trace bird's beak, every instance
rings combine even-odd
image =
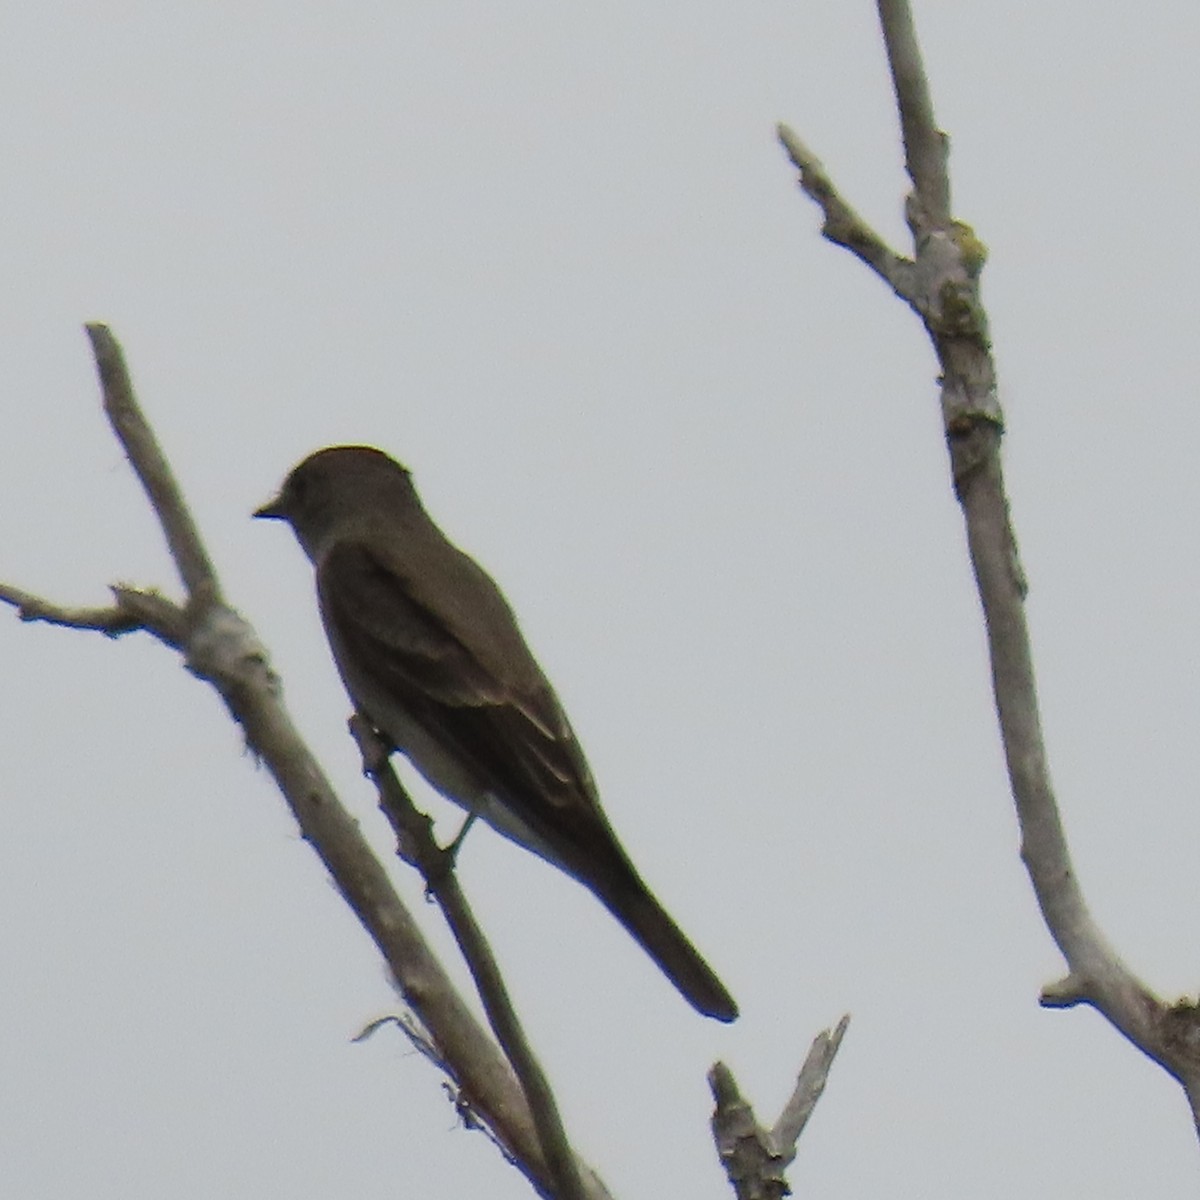
[[[287,516],[284,506],[282,493],[253,512],[252,516],[256,518],[285,520]]]

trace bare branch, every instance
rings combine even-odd
[[[140,412],[121,348],[106,325],[94,323],[84,326],[92,345],[104,396],[104,408],[113,429],[122,444],[159,520],[172,557],[190,600],[207,598],[217,601],[221,598],[217,576],[171,469],[152,430]]]
[[[372,1021],[351,1040],[363,1043],[385,1025],[395,1025],[407,1039],[410,1045],[449,1077],[443,1085],[464,1127],[480,1133],[489,1140],[509,1165],[521,1170],[521,1164],[514,1159],[506,1146],[488,1124],[483,1121],[453,1081],[453,1075],[449,1065],[442,1059],[437,1045],[410,1010],[400,1014],[390,1014]],[[594,1194],[597,1200],[609,1200],[597,1178]]]
[[[797,1142],[824,1090],[828,1075],[849,1025],[850,1015],[845,1013],[834,1030],[824,1030],[814,1040],[801,1070],[793,1093],[772,1130],[772,1141],[787,1157],[788,1163],[794,1158]]]
[[[120,347],[104,325],[87,326],[96,354],[107,412],[159,520],[189,598],[184,608],[153,590],[115,586],[113,608],[87,609],[57,605],[9,584],[0,589],[0,600],[16,606],[23,618],[114,634],[142,628],[183,653],[189,670],[216,687],[256,755],[270,769],[302,831],[386,961],[404,997],[436,1045],[439,1059],[454,1083],[458,1104],[479,1116],[543,1196],[555,1195],[556,1180],[547,1169],[525,1097],[508,1063],[458,995],[351,816],[343,808],[320,767],[290,721],[265,649],[250,625],[222,601],[216,575],[181,492],[135,399]],[[588,1200],[604,1200],[608,1193],[589,1170]]]
[[[951,210],[949,178],[947,170],[948,138],[937,128],[925,71],[908,0],[878,0],[878,7],[901,123],[907,170],[930,224],[941,227],[949,222]]]
[[[357,714],[349,724],[361,751],[364,770],[378,788],[380,807],[397,834],[400,855],[420,871],[428,890],[441,907],[471,973],[495,1035],[518,1076],[536,1126],[545,1160],[555,1181],[557,1200],[584,1200],[586,1194],[549,1083],[526,1038],[489,945],[463,893],[454,870],[453,850],[447,851],[436,845],[429,816],[418,811],[390,765],[388,747],[381,741],[369,722]]]
[[[116,605],[102,608],[77,607],[60,605],[11,585],[0,583],[0,600],[16,608],[20,620],[27,622],[43,622],[62,627],[101,632],[114,637],[140,629],[141,625],[132,615]]]
[[[262,756],[280,784],[305,837],[321,857],[336,884],[384,956],[402,994],[437,1047],[437,1056],[454,1082],[461,1103],[478,1115],[543,1196],[553,1195],[553,1180],[544,1163],[540,1142],[522,1092],[508,1064],[463,1003],[352,818],[338,802],[322,772],[295,731],[281,704],[269,705],[244,696],[239,686],[227,701],[246,731],[248,743]],[[266,663],[259,663],[258,671],[267,673]]]
[[[1129,971],[1104,937],[1087,909],[1071,859],[1051,783],[1040,717],[1025,606],[1026,583],[1012,529],[1000,458],[1003,425],[987,323],[977,284],[987,252],[970,227],[951,218],[946,136],[937,128],[907,0],[877,0],[900,114],[908,169],[916,189],[907,206],[915,247],[913,286],[909,301],[922,317],[941,364],[942,411],[955,491],[964,514],[969,552],[985,617],[995,700],[1009,777],[1021,829],[1023,858],[1048,929],[1068,962],[1069,975],[1042,993],[1044,1006],[1094,1005],[1119,1031],[1183,1083],[1195,1120],[1200,1112],[1200,1012],[1188,1001],[1169,1008]],[[825,210],[827,187],[813,197]]]
[[[821,162],[790,127],[782,123],[777,126],[777,135],[790,160],[799,172],[801,189],[818,204],[824,216],[822,235],[828,240],[849,250],[885,280],[901,298],[911,302],[913,262],[893,251],[881,237],[843,198]]]
[[[741,1094],[733,1074],[724,1063],[718,1062],[710,1071],[708,1080],[716,1105],[712,1119],[712,1129],[720,1160],[739,1200],[780,1200],[791,1193],[784,1173],[785,1163],[773,1144],[770,1131],[759,1125],[750,1104]]]
[[[98,608],[61,605],[11,585],[0,583],[0,600],[17,608],[19,619],[28,622],[41,622],[67,628],[101,632],[113,638],[135,631],[146,631],[173,648],[181,648],[188,624],[187,614],[181,607],[152,589],[138,589],[123,584],[111,587],[116,603],[112,607]]]
[[[749,1103],[741,1094],[732,1072],[722,1063],[715,1064],[707,1077],[716,1105],[712,1119],[712,1128],[719,1156],[739,1200],[780,1200],[791,1193],[784,1171],[795,1158],[798,1140],[824,1090],[828,1074],[849,1024],[849,1015],[844,1015],[833,1031],[825,1030],[814,1039],[798,1078],[797,1085],[774,1126],[769,1130],[759,1124]]]

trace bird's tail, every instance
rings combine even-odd
[[[690,1004],[702,1014],[724,1022],[734,1021],[738,1014],[737,1004],[720,980],[630,866],[629,876],[620,886],[590,887],[599,899],[646,951]]]

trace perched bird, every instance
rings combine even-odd
[[[588,887],[644,948],[697,1011],[731,1022],[738,1014],[733,998],[641,880],[605,817],[586,761],[557,697],[526,644],[511,609],[491,577],[444,536],[423,508],[407,470],[376,448],[349,446],[320,449],[291,470],[278,496],[254,515],[288,521],[314,566],[320,612],[338,670],[354,705],[440,792]]]

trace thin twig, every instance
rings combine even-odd
[[[796,1087],[772,1130],[772,1141],[789,1163],[794,1158],[798,1140],[809,1120],[825,1088],[829,1073],[849,1025],[849,1014],[845,1014],[833,1030],[824,1030],[814,1039],[798,1077]]]
[[[931,224],[941,226],[950,222],[951,209],[949,177],[947,169],[948,139],[937,127],[930,93],[908,0],[878,0],[878,10],[899,110],[907,170]]]
[[[111,588],[116,604],[107,608],[62,605],[9,584],[0,583],[0,600],[15,607],[22,621],[103,633],[114,638],[131,632],[146,631],[171,648],[182,649],[190,622],[184,609],[155,590],[116,584]]]
[[[543,1154],[556,1183],[555,1200],[584,1200],[586,1193],[549,1083],[527,1040],[490,947],[458,883],[451,854],[436,845],[429,817],[418,811],[392,768],[386,747],[367,721],[357,716],[351,719],[351,731],[359,746],[365,771],[379,791],[380,807],[393,826],[402,856],[420,871],[430,894],[436,899],[443,912],[475,982],[491,1027],[518,1077],[537,1128]]]
[[[88,631],[98,631],[114,637],[142,628],[136,619],[118,606],[94,607],[63,606],[12,585],[0,583],[0,600],[16,608],[20,620],[27,622],[42,622],[62,627]]]
[[[902,299],[911,300],[913,262],[892,250],[880,234],[871,227],[842,196],[820,160],[788,125],[780,123],[777,127],[777,135],[790,160],[800,174],[800,188],[818,205],[824,216],[822,234],[827,240],[848,250],[859,258],[889,284]]]
[[[162,528],[169,550],[191,602],[220,601],[221,595],[218,578],[172,470],[152,430],[140,411],[121,347],[107,326],[92,322],[84,327],[92,345],[102,386],[105,412],[115,433],[125,449]]]

